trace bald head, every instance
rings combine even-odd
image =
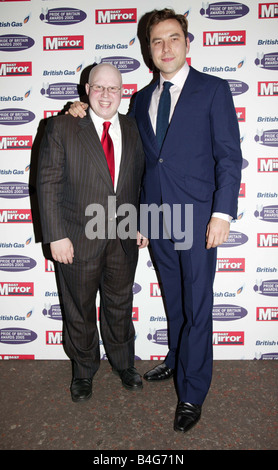
[[[120,71],[110,63],[101,63],[91,69],[88,82],[86,85],[86,90],[89,100],[90,106],[95,113],[100,117],[106,120],[110,120],[117,112],[121,101],[122,93],[122,77]]]
[[[113,64],[104,62],[97,65],[92,68],[89,74],[88,83],[92,85],[94,78],[96,74],[105,74],[107,71],[113,74],[118,78],[120,85],[118,86],[122,86],[122,77],[121,73]]]

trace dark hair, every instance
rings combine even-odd
[[[185,39],[187,39],[188,33],[188,24],[187,20],[185,16],[181,14],[176,14],[174,10],[165,8],[166,9],[160,10],[154,10],[151,15],[148,21],[146,28],[146,35],[147,43],[150,44],[150,36],[151,30],[153,26],[159,24],[159,23],[169,19],[173,19],[177,20],[180,24],[185,36]]]

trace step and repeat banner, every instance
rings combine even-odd
[[[243,157],[242,180],[238,201],[238,219],[232,223],[228,241],[219,248],[214,289],[213,331],[214,359],[253,360],[278,359],[278,189],[277,185],[278,163],[278,118],[277,114],[278,88],[278,3],[254,0],[214,2],[194,0],[152,1],[116,0],[3,0],[0,5],[0,197],[0,359],[67,359],[62,346],[62,316],[54,266],[42,244],[37,206],[35,185],[38,151],[46,120],[65,109],[66,104],[82,97],[89,67],[94,63],[111,62],[122,72],[124,91],[120,112],[127,113],[132,94],[154,79],[144,39],[145,14],[154,8],[171,7],[188,18],[191,47],[187,62],[202,72],[220,76],[228,81],[233,96],[239,123]],[[136,359],[162,360],[167,352],[167,324],[158,280],[147,249],[141,251],[134,285],[133,319],[136,332]],[[101,357],[107,358],[100,337]]]

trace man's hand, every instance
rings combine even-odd
[[[66,264],[72,264],[74,255],[74,251],[72,243],[70,239],[69,238],[65,238],[50,243],[50,247],[52,256],[55,261]]]
[[[70,114],[74,117],[78,117],[82,118],[86,116],[86,111],[88,107],[88,104],[82,102],[76,101],[72,103],[69,109],[65,114]]]
[[[230,224],[229,222],[224,220],[217,217],[211,217],[207,227],[206,238],[206,248],[208,249],[216,247],[227,241],[230,229]]]
[[[149,240],[145,237],[139,232],[137,232],[137,244],[140,250],[141,249],[147,247],[149,243]]]

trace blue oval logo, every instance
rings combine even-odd
[[[140,62],[134,58],[118,56],[113,56],[115,57],[107,57],[101,60],[101,64],[106,62],[111,63],[122,73],[128,73],[133,71],[139,68],[140,66]]]
[[[273,52],[265,54],[261,53],[257,53],[257,57],[254,62],[255,62],[255,64],[261,68],[267,69],[270,70],[278,70],[278,52]]]
[[[3,255],[5,256],[0,256],[0,271],[13,272],[26,271],[34,268],[37,264],[35,260],[31,258],[25,256],[19,255]]]
[[[134,283],[133,286],[133,294],[136,294],[140,292],[142,288],[141,287],[138,283]]]
[[[254,287],[253,288],[256,293],[267,296],[278,296],[278,279],[271,279],[273,280],[257,281],[256,283]]]
[[[45,306],[42,311],[43,315],[48,318],[56,320],[62,320],[62,313],[60,304],[57,304],[53,305],[45,305]]]
[[[79,96],[78,89],[79,85],[75,83],[63,82],[61,83],[48,84],[48,88],[42,88],[41,90],[41,94],[47,98],[61,100],[78,98]]]
[[[226,81],[228,81],[232,95],[235,96],[237,96],[244,93],[248,91],[249,87],[247,84],[241,81],[233,79],[229,79]]]
[[[167,329],[158,329],[160,330],[153,331],[153,330],[149,332],[148,336],[147,334],[147,339],[151,342],[162,345],[168,345],[168,334]]]
[[[206,7],[201,8],[200,14],[206,18],[216,20],[228,20],[237,19],[244,16],[249,13],[249,8],[245,5],[241,3],[233,2],[218,2],[209,4],[207,1]]]
[[[35,114],[30,111],[24,109],[14,108],[8,108],[0,110],[0,124],[5,125],[20,125],[29,123],[35,119]]]
[[[278,222],[278,205],[271,205],[267,206],[257,207],[256,211],[254,212],[254,216],[260,220],[266,221],[269,222]]]
[[[231,247],[238,246],[244,244],[248,241],[248,237],[244,234],[240,232],[232,231],[230,231],[229,235],[228,240],[221,245],[219,246],[224,247]]]
[[[42,8],[42,13],[40,14],[40,18],[43,22],[54,25],[71,25],[79,23],[85,20],[87,16],[87,14],[81,10],[73,8],[66,7],[62,8],[46,9]]]
[[[19,328],[12,327],[14,328],[5,328],[0,330],[0,341],[1,343],[10,344],[22,344],[29,343],[37,339],[37,334],[31,330],[27,329]]]
[[[231,321],[238,320],[246,316],[248,312],[245,308],[236,305],[232,305],[221,304],[217,305],[214,305],[213,310],[213,320],[216,321]]]
[[[0,197],[10,199],[15,199],[27,197],[30,195],[29,186],[29,184],[21,182],[3,182],[5,183],[0,183]]]
[[[278,129],[271,129],[269,130],[265,130],[260,131],[255,135],[254,140],[258,143],[262,145],[273,147],[274,147],[278,146]]]

